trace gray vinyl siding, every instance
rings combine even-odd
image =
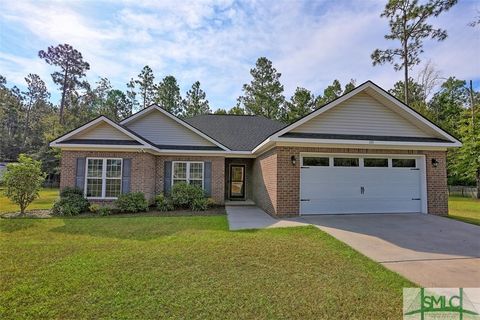
[[[115,128],[105,122],[101,122],[101,123],[84,131],[74,135],[70,139],[99,139],[120,140],[133,140],[132,138]]]
[[[162,114],[159,111],[155,110],[135,120],[125,125],[130,129],[154,143],[161,145],[178,145],[201,146],[214,146],[214,144],[199,135],[186,127]]]
[[[317,133],[342,134],[373,135],[384,136],[433,137],[412,123],[387,107],[383,105],[369,95],[362,92],[345,101],[333,108],[292,130],[292,132]]]

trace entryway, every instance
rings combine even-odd
[[[252,189],[252,175],[253,159],[247,158],[225,158],[225,199],[226,201],[242,203],[251,202],[253,198]]]

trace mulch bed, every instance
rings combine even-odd
[[[226,207],[221,206],[210,208],[205,211],[193,211],[188,209],[184,209],[165,212],[158,211],[154,209],[152,209],[146,212],[132,213],[112,213],[109,217],[124,217],[147,216],[162,216],[166,217],[171,216],[203,216],[222,215],[226,215],[225,208]],[[20,212],[6,213],[0,216],[2,218],[50,218],[55,217],[50,214],[50,210],[31,210],[20,216]],[[63,218],[84,218],[99,217],[99,215],[90,212],[86,212],[74,217],[60,217]]]
[[[20,212],[13,212],[7,213],[0,215],[0,217],[5,218],[48,218],[52,217],[50,214],[50,210],[46,209],[42,209],[44,210],[31,210],[27,211],[23,216]]]

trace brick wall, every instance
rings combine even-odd
[[[115,152],[93,151],[62,151],[61,160],[61,165],[60,188],[63,188],[67,186],[75,187],[76,163],[76,158],[81,157],[129,158],[132,159],[131,176],[131,191],[135,192],[139,191],[144,193],[146,198],[150,201],[155,197],[155,172],[156,168],[155,163],[155,156],[147,153],[135,152]]]
[[[253,190],[253,199],[257,205],[271,215],[276,215],[277,205],[277,154],[275,148],[261,155],[254,160],[252,169],[253,175],[252,174]]]
[[[428,205],[428,213],[436,215],[448,215],[448,194],[446,162],[446,152],[442,151],[427,151],[423,153],[426,157],[426,162],[427,166],[426,171],[427,183]],[[432,159],[436,159],[439,165],[435,168],[432,164]]]
[[[224,203],[224,157],[197,157],[175,156],[155,156],[149,153],[131,152],[109,152],[87,151],[62,151],[60,187],[63,188],[67,186],[75,186],[76,162],[76,158],[81,157],[99,157],[128,158],[132,158],[131,179],[131,191],[135,192],[138,191],[143,192],[148,200],[152,201],[155,195],[163,191],[163,185],[164,161],[184,160],[185,161],[205,161],[207,160],[212,162],[212,197],[219,205]]]
[[[282,216],[293,216],[299,214],[300,165],[300,152],[337,153],[380,154],[413,154],[426,156],[426,167],[428,210],[429,214],[444,215],[448,214],[448,195],[446,173],[446,152],[438,151],[396,150],[355,149],[341,148],[285,147],[276,147],[258,158],[255,162],[256,164],[259,159],[263,158],[263,169],[271,174],[264,174],[263,180],[267,181],[263,184],[255,184],[257,197],[255,200],[257,204],[269,213],[273,215]],[[437,167],[433,167],[431,161],[434,157],[439,163]],[[292,155],[297,158],[297,163],[294,167],[291,162]],[[254,164],[254,176],[259,173],[255,168],[260,166]],[[276,181],[277,188],[271,186]],[[265,204],[269,203],[273,203],[271,207]],[[265,159],[271,160],[267,163]],[[264,192],[262,188],[267,191],[269,192]]]
[[[212,161],[212,194],[211,196],[217,204],[224,204],[225,176],[225,158],[223,157],[192,156],[156,156],[156,192],[158,193],[163,192],[164,185],[164,181],[163,177],[164,173],[164,161]]]

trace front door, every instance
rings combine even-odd
[[[229,187],[230,193],[230,199],[244,199],[245,197],[245,165],[231,165],[230,168],[230,189]]]

